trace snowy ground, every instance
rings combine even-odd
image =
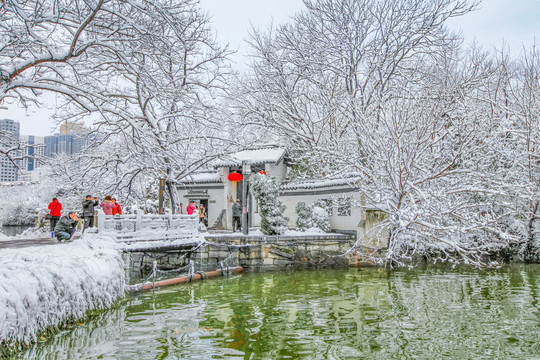
[[[88,310],[107,307],[124,294],[125,277],[122,258],[115,241],[111,238],[94,234],[85,234],[82,238],[73,242],[51,246],[30,247],[22,249],[0,249],[0,341],[11,341],[28,342],[36,338],[37,333],[47,327],[60,324],[68,319],[82,317]]]
[[[0,230],[0,241],[9,241],[21,239],[31,239],[46,238],[50,237],[50,232],[48,228],[39,228],[33,227],[26,230],[20,234],[15,236],[8,236],[3,233]]]
[[[188,239],[167,240],[147,241],[139,241],[124,243],[119,244],[121,249],[127,251],[131,251],[139,249],[147,249],[158,248],[166,246],[178,246],[186,244],[201,244],[205,242],[204,236],[200,236]]]

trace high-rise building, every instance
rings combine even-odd
[[[20,124],[14,120],[8,119],[0,119],[0,147],[6,151],[17,146],[19,142],[20,130]],[[18,151],[14,151],[7,155],[3,153],[0,156],[0,182],[12,182],[18,180],[19,166],[19,161],[14,159],[19,158],[20,154]]]
[[[20,140],[21,150],[20,171],[18,175],[18,180],[27,182],[40,181],[42,172],[36,170],[41,169],[42,163],[39,159],[44,156],[44,137],[29,135],[21,135]]]
[[[85,127],[83,122],[68,122],[66,121],[60,125],[60,134],[66,135],[65,134],[79,133],[83,133],[88,132],[88,129]]]
[[[44,156],[48,157],[52,157],[58,154],[63,154],[72,155],[78,153],[87,145],[92,141],[93,137],[86,133],[71,133],[67,134],[57,134],[50,136],[44,136],[44,143],[45,147],[44,152]]]
[[[21,135],[20,140],[22,151],[21,169],[27,171],[32,171],[40,167],[40,163],[39,158],[44,156],[44,137],[29,135]]]

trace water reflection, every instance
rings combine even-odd
[[[118,359],[294,359],[425,358],[540,358],[540,310],[539,305],[540,265],[506,267],[498,270],[488,270],[432,268],[388,272],[380,269],[360,269],[260,274],[248,274],[176,287],[125,299],[117,308],[108,311],[82,325],[75,325],[18,356],[25,359],[66,359],[83,358]]]
[[[34,225],[2,225],[1,229],[3,234],[9,237],[12,237],[18,235],[22,233],[26,230],[32,227]]]

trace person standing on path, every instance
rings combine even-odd
[[[71,239],[73,234],[74,233],[79,219],[75,212],[70,212],[68,215],[61,217],[59,221],[55,228],[55,234],[58,241],[59,242],[66,240],[66,241]]]
[[[241,229],[241,225],[242,207],[240,203],[240,199],[237,199],[235,203],[233,204],[232,209],[233,228],[233,232],[240,231]]]
[[[113,203],[110,195],[106,195],[108,196],[105,196],[104,200],[100,205],[106,215],[113,215],[113,209],[116,207],[114,203]]]
[[[121,206],[117,203],[115,198],[112,198],[112,201],[115,206],[112,210],[112,215],[122,215],[122,211]]]
[[[196,209],[196,208],[193,203],[194,202],[190,201],[188,207],[187,205],[186,210],[188,215],[193,215],[193,214]]]
[[[94,227],[94,208],[99,205],[98,198],[96,197],[92,197],[91,195],[87,195],[85,201],[84,199],[82,203],[83,207],[83,212],[84,222],[83,231],[90,227]]]
[[[206,212],[205,208],[204,208],[203,204],[200,204],[198,209],[199,211],[199,221],[200,223],[204,223],[205,222]]]
[[[50,225],[51,237],[54,237],[54,230],[61,216],[61,213],[62,205],[58,200],[57,198],[53,198],[51,203],[47,206],[50,211],[51,216],[49,220],[50,220]]]

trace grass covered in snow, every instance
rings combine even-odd
[[[110,238],[93,234],[88,234],[73,242],[59,245],[0,250],[0,343],[27,343],[35,339],[38,333],[50,326],[57,326],[70,319],[83,317],[90,310],[109,307],[119,298],[124,296],[125,281],[123,263],[120,252],[116,248],[116,243]]]

